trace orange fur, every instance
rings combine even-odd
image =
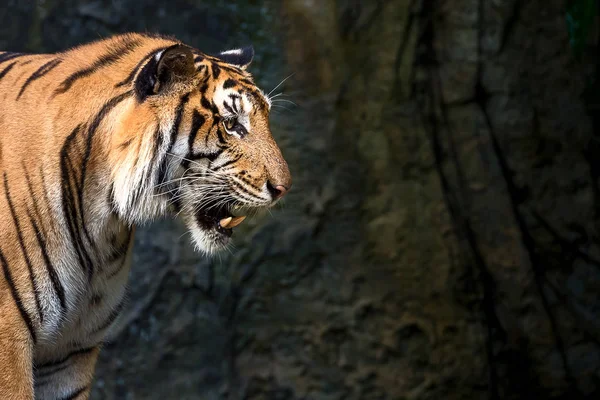
[[[3,266],[0,282],[0,399],[53,398],[87,398],[100,345],[116,321],[123,304],[135,224],[175,212],[186,222],[198,247],[208,254],[225,246],[231,231],[217,222],[238,205],[243,208],[270,207],[292,186],[289,169],[269,130],[270,100],[256,87],[246,69],[249,50],[228,52],[214,58],[171,39],[143,34],[126,34],[91,43],[58,54],[22,55],[0,52],[0,175],[0,260]]]

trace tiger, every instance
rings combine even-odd
[[[251,212],[272,208],[290,189],[292,184],[289,167],[272,135],[269,122],[272,99],[258,87],[248,69],[255,55],[252,45],[219,52],[203,52],[173,37],[150,33],[124,33],[49,54],[0,52],[0,159],[2,187],[0,201],[0,399],[88,399],[93,382],[95,365],[101,348],[124,307],[135,227],[169,215],[183,222],[197,251],[206,257],[229,247],[234,228]]]

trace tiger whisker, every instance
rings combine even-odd
[[[290,78],[294,75],[295,75],[295,72],[294,72],[285,78],[276,86],[266,95],[268,97],[278,88]]]
[[[292,111],[294,110],[292,110],[287,107],[275,104],[273,104],[272,107],[281,108],[287,111],[293,112]]]
[[[212,199],[215,194],[216,193],[207,193],[203,194],[198,200],[198,193],[192,193],[194,194],[186,193],[180,193],[179,195],[175,196],[171,199],[173,201],[182,199],[189,198],[190,201],[197,202],[202,201],[206,199]],[[225,194],[221,197],[226,200],[227,198]]]
[[[273,103],[279,102],[283,102],[290,103],[296,106],[299,106],[296,103],[290,100],[284,99],[275,99],[277,100],[273,100]]]
[[[285,96],[287,95],[282,92],[281,92],[269,98],[272,100],[275,99],[280,96]]]
[[[155,184],[154,188],[158,188],[183,180],[191,178],[196,179],[202,179],[207,182],[214,183],[221,183],[225,182],[225,178],[222,177],[212,176],[191,175],[185,175],[190,168],[183,173],[185,174],[181,176],[159,184]]]
[[[171,185],[175,183],[179,182],[178,186],[165,191],[161,191],[152,195],[157,197],[165,194],[182,191],[183,185],[187,183],[185,181],[187,177],[183,177],[181,178],[175,179],[160,185],[155,186],[155,189],[159,189],[165,186]],[[218,188],[223,186],[223,182],[210,182],[202,181],[201,186],[194,190],[194,193],[198,193],[198,191],[209,190],[214,187],[214,188]],[[190,185],[196,182],[195,180],[191,180],[187,185]]]
[[[182,160],[187,161],[195,165],[201,167],[205,167],[197,161],[193,160],[177,154],[171,152],[167,152],[166,154],[176,157]]]
[[[174,183],[183,181],[187,179],[191,179],[193,184],[196,180],[202,180],[204,185],[204,183],[209,184],[222,184],[226,183],[225,177],[215,175],[211,177],[191,175],[184,175],[192,168],[188,168],[181,177],[174,178],[166,182],[161,183],[154,186],[155,189],[170,185]]]

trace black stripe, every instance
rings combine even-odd
[[[211,101],[211,110],[215,115],[219,115],[219,110],[215,103],[213,102],[215,101]]]
[[[197,110],[194,110],[192,118],[192,124],[190,134],[188,140],[188,144],[189,154],[193,154],[193,148],[195,140],[197,136],[198,132],[204,124],[206,120]]]
[[[74,356],[88,354],[95,350],[97,346],[86,348],[77,350],[70,353],[66,356],[61,359],[40,365],[34,367],[35,371],[35,378],[37,379],[42,378],[48,376],[65,369],[73,365],[73,364],[67,362]]]
[[[182,208],[181,206],[181,202],[180,198],[173,199],[174,195],[174,193],[172,192],[168,192],[169,196],[169,200],[168,201],[174,206],[174,210],[176,214],[180,212]]]
[[[238,192],[237,191],[236,196],[237,196],[244,200],[245,200],[251,203],[256,201],[256,198],[253,196],[248,196],[242,193]]]
[[[104,106],[94,119],[91,125],[88,127],[84,153],[81,161],[80,174],[80,178],[77,192],[79,207],[79,219],[85,236],[89,243],[93,248],[93,243],[85,222],[84,197],[85,182],[88,162],[91,156],[92,145],[94,133],[104,116],[100,115],[104,110]]]
[[[86,348],[76,350],[68,354],[62,358],[57,360],[42,364],[43,365],[37,365],[34,367],[36,371],[42,369],[56,367],[64,363],[74,356],[86,354],[91,352],[97,348],[97,345],[92,347]]]
[[[254,187],[254,186],[250,180],[245,176],[238,176],[237,178],[239,179],[248,185],[252,187]],[[244,173],[243,175],[245,175]]]
[[[107,260],[107,262],[111,263],[116,261],[127,254],[127,251],[129,247],[129,245],[131,241],[132,234],[131,230],[129,230],[126,237],[120,245],[113,249]]]
[[[190,92],[180,97],[180,103],[179,103],[175,112],[175,118],[171,129],[169,142],[169,146],[166,152],[163,157],[160,165],[158,171],[158,178],[157,183],[162,183],[166,181],[167,166],[167,162],[169,158],[168,154],[172,149],[176,141],[177,137],[183,117],[185,106],[189,100]]]
[[[156,160],[158,156],[159,151],[162,147],[164,140],[164,136],[160,133],[160,125],[157,127],[153,137],[155,141],[152,154],[151,159],[146,170],[146,175],[143,181],[139,182],[137,187],[132,189],[133,195],[128,198],[127,210],[125,212],[130,209],[138,202],[139,198],[142,194],[142,190],[144,182],[150,180],[152,174],[154,170],[153,166],[156,164]],[[135,164],[136,166],[139,158],[139,150],[138,153]]]
[[[206,109],[209,110],[211,110],[212,109],[211,104],[207,98],[203,96],[201,99],[201,106]]]
[[[237,105],[236,100],[240,102],[240,106],[241,105],[242,99],[241,95],[232,93],[228,95],[232,100],[232,105],[236,112],[237,113],[239,113],[239,110]]]
[[[91,298],[90,297],[89,305],[92,306],[97,306],[102,302],[103,298],[103,294],[99,294],[97,293],[98,294],[93,294]]]
[[[39,373],[35,373],[35,379],[34,377],[35,385],[36,386],[40,386],[40,384],[44,385],[44,383],[40,382],[43,379],[66,369],[70,367],[71,365],[67,363],[64,364],[59,366],[53,369]]]
[[[80,205],[83,205],[83,196],[87,167],[91,154],[93,139],[98,128],[103,120],[108,114],[111,111],[121,102],[131,95],[132,91],[127,91],[109,100],[102,108],[92,121],[87,130],[87,135],[86,146],[82,161],[80,183],[80,191],[78,194],[80,201]],[[85,227],[84,218],[84,212],[83,207],[80,207],[80,218],[86,235],[91,244],[91,239]]]
[[[155,141],[154,146],[152,157],[149,166],[147,179],[150,179],[152,173],[152,169],[151,167],[155,165],[155,162],[158,157],[160,149],[163,147],[163,143],[165,142],[165,138],[164,136],[160,131],[160,124],[159,127],[158,125],[154,134]]]
[[[95,247],[85,225],[83,203],[83,195],[87,166],[91,153],[91,148],[94,136],[99,126],[108,113],[122,101],[131,95],[131,90],[114,97],[107,102],[93,119],[86,132],[86,146],[81,164],[79,183],[77,181],[68,152],[71,143],[81,129],[81,124],[72,132],[66,140],[61,151],[61,167],[63,184],[62,196],[63,194],[63,211],[69,226],[69,233],[76,246],[79,260],[81,264],[87,271],[90,282],[93,275],[93,265],[90,257],[85,248],[80,231],[81,229],[89,242],[90,246]],[[73,181],[75,186],[75,193],[77,197],[79,209],[75,203],[75,199],[73,195],[73,185],[71,181]],[[79,221],[76,221],[76,215],[79,215]]]
[[[20,297],[12,276],[9,269],[7,262],[1,250],[0,251],[0,262],[2,265],[5,278],[6,282],[7,282],[13,298],[15,302],[23,320],[27,326],[28,329],[34,343],[38,342],[31,318],[25,309],[22,299]]]
[[[120,150],[124,150],[125,149],[134,141],[135,137],[133,137],[121,143],[118,147]]]
[[[92,271],[92,264],[91,259],[84,246],[76,219],[77,213],[77,204],[74,203],[76,199],[74,195],[77,191],[77,182],[74,169],[69,155],[69,151],[72,143],[81,129],[81,124],[79,124],[66,139],[61,151],[60,165],[61,167],[61,190],[63,214],[67,223],[68,232],[73,243],[79,263],[87,272],[88,278],[91,279]]]
[[[213,77],[215,80],[218,79],[218,78],[220,74],[220,69],[218,65],[214,63],[210,66],[212,66],[212,73]]]
[[[68,76],[54,92],[53,97],[68,91],[77,80],[84,78],[98,71],[98,70],[111,65],[118,61],[136,49],[141,42],[139,39],[133,39],[123,42],[115,48],[111,48],[108,52],[98,59],[90,66],[75,72]]]
[[[227,166],[235,163],[241,159],[243,157],[240,155],[236,156],[236,157],[229,160],[223,164],[218,166],[214,168],[214,171],[217,171]]]
[[[34,229],[35,235],[44,260],[45,266],[52,283],[55,292],[59,299],[60,305],[64,312],[66,308],[65,294],[64,289],[55,269],[49,257],[47,250],[47,244],[44,237],[42,236],[38,227],[28,209],[27,214]]]
[[[218,126],[216,127],[217,131],[217,134],[218,140],[221,144],[225,144],[226,142],[222,134],[221,128],[220,130]],[[218,124],[214,123],[213,122],[213,127]]]
[[[243,200],[245,200],[251,203],[256,201],[256,197],[252,196],[249,196],[243,193],[237,192],[236,191],[236,196],[237,196]],[[236,186],[234,185],[233,185],[234,187]]]
[[[205,147],[208,147],[208,143],[211,136],[211,134],[212,126],[210,127],[208,131],[204,138],[204,143]]]
[[[75,167],[71,158],[68,159],[70,169],[73,173],[72,177],[75,187],[75,194],[77,195],[75,207],[74,211],[78,212],[72,217],[75,218],[79,217],[79,222],[83,230],[83,234],[90,244],[92,242],[90,235],[85,224],[85,218],[84,220],[85,213],[83,200],[83,194],[85,179],[85,175],[84,171],[80,168],[80,176],[78,182],[75,173]],[[82,166],[83,169],[83,163]]]
[[[9,65],[1,72],[0,73],[0,79],[1,79],[13,68],[16,63],[17,62],[14,62]]]
[[[107,318],[103,323],[88,334],[88,335],[92,336],[110,327],[110,326],[117,318],[124,307],[126,301],[126,297],[124,295],[123,297],[110,313]]]
[[[239,100],[241,105],[241,96],[232,94],[229,95],[229,96],[232,100],[232,107],[234,108],[235,112],[235,113],[239,113],[239,111],[238,107],[236,103],[236,100]]]
[[[88,386],[85,386],[75,391],[68,395],[56,400],[72,400],[76,399],[79,395],[83,394],[88,388]]]
[[[127,242],[125,247],[124,245],[124,254],[122,255],[122,259],[121,261],[116,268],[106,275],[106,279],[110,279],[119,274],[125,265],[126,265],[127,257],[126,258],[128,248],[133,237],[134,236],[130,234],[128,237],[128,241]]]
[[[197,67],[196,72],[200,75],[204,75],[204,72],[207,68],[207,66],[203,64],[202,64]],[[207,77],[208,79],[208,76],[206,76],[205,80],[205,82]]]
[[[225,101],[223,101],[223,105],[224,107],[229,113],[234,114],[235,114],[235,112],[229,104]]]
[[[207,159],[211,162],[212,162],[221,155],[222,151],[223,150],[218,150],[218,151],[211,153],[206,153],[202,152],[194,153],[189,157],[192,160],[203,159]]]
[[[214,115],[218,115],[219,113],[219,111],[214,102],[209,101],[206,97],[202,97],[201,100],[201,106],[211,111]]]
[[[204,124],[206,120],[197,110],[194,110],[192,117],[192,124],[190,132],[188,139],[188,152],[186,156],[186,160],[183,160],[182,165],[186,170],[189,165],[189,160],[193,153],[193,149],[195,140],[199,131]]]
[[[232,186],[234,186],[236,187],[244,193],[250,196],[254,199],[259,197],[247,189],[237,182],[235,181],[231,181]]]
[[[27,54],[21,53],[14,53],[8,52],[0,55],[0,64],[19,57],[25,56]]]
[[[119,274],[125,265],[126,265],[127,257],[124,256],[127,254],[125,254],[122,259],[120,263],[119,262],[118,267],[111,271],[106,277],[106,279],[110,279]],[[130,240],[131,240],[132,235],[129,236]],[[129,241],[128,244],[129,246]]]
[[[153,56],[160,51],[164,51],[168,47],[163,47],[153,50],[144,56],[125,79],[115,85],[116,88],[131,84],[134,80],[137,74],[144,64]]]
[[[53,59],[43,65],[30,76],[25,82],[22,86],[17,96],[16,100],[20,100],[19,99],[27,87],[34,81],[42,77],[49,72],[59,65],[63,61],[60,59]]]
[[[32,185],[30,177],[24,165],[23,167],[30,195],[32,200],[35,213],[42,227],[41,232],[33,217],[27,209],[27,213],[34,230],[46,267],[48,273],[55,291],[59,299],[61,307],[65,310],[66,306],[64,289],[54,267],[51,262],[48,253],[45,238],[46,232],[43,228],[41,221],[43,221]]]
[[[32,201],[36,217],[40,222],[42,234],[46,235],[46,231],[41,221],[43,221],[42,215],[39,208],[37,200],[29,174],[23,161],[22,164],[27,184],[29,192],[30,197]]]
[[[26,249],[24,240],[19,221],[10,196],[6,171],[3,176],[5,195],[17,233],[18,241],[22,251],[27,266],[29,271],[30,280],[32,285],[36,305],[40,320],[42,323],[44,317],[42,311],[39,296],[40,296],[39,291],[33,270],[33,266]]]
[[[202,96],[203,97],[204,97],[208,89],[208,85],[209,84],[205,83],[201,85],[199,91]]]
[[[227,89],[233,87],[237,85],[237,81],[233,79],[229,78],[227,79],[226,79],[223,85],[223,89]]]

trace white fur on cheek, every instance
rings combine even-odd
[[[166,151],[168,147],[168,141],[163,141],[163,146],[157,150],[155,148],[155,141],[159,140],[156,126],[148,126],[143,134],[142,143],[139,149],[139,153],[132,151],[128,152],[125,157],[118,159],[113,170],[113,198],[119,214],[130,223],[142,223],[164,214],[167,209],[167,202],[153,194],[156,184],[156,169],[166,155]],[[160,126],[159,131],[162,136],[170,131],[173,121],[171,120]],[[155,160],[154,165],[146,160]],[[158,152],[157,156],[153,157],[156,150]]]

